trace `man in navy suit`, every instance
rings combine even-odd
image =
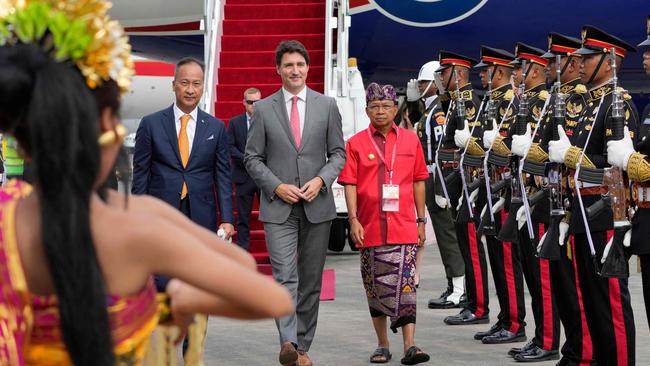
[[[177,62],[174,79],[172,84],[176,99],[174,104],[167,108],[144,117],[141,121],[137,131],[133,163],[133,194],[148,194],[158,198],[179,209],[194,222],[212,231],[217,231],[217,205],[219,210],[221,223],[218,227],[224,230],[226,239],[234,234],[233,220],[230,159],[228,140],[224,123],[203,111],[197,107],[203,93],[204,77],[204,67],[201,61],[191,58],[185,58]],[[157,289],[164,291],[168,280],[156,275]]]
[[[243,249],[248,250],[250,236],[249,221],[255,193],[259,196],[259,189],[246,170],[244,163],[244,158],[246,143],[252,115],[254,110],[254,104],[261,99],[261,93],[259,89],[255,88],[247,88],[244,93],[244,104],[246,112],[231,119],[228,125],[228,134],[230,142],[230,153],[232,160],[232,179],[235,184],[236,188],[237,226],[237,244]]]

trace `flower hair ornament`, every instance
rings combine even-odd
[[[131,49],[128,39],[119,23],[108,16],[107,12],[113,4],[104,0],[0,0],[0,46],[22,43],[38,45],[58,62],[69,62],[77,67],[84,77],[89,88],[94,89],[111,78],[117,83],[122,94],[128,91],[134,71],[134,65],[130,53]]]

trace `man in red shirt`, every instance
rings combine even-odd
[[[398,328],[402,327],[404,346],[404,358],[400,361],[407,366],[429,361],[429,356],[415,345],[414,338],[416,317],[415,262],[417,247],[423,245],[425,238],[425,180],[429,177],[418,136],[412,132],[398,127],[393,123],[397,112],[396,93],[393,86],[371,83],[367,90],[367,113],[372,123],[369,127],[350,138],[346,146],[348,159],[337,181],[344,186],[353,242],[360,250],[362,276],[372,319],[378,340],[378,347],[370,357],[372,363],[385,363],[391,358],[387,332],[387,316],[391,319],[390,329],[396,333]]]

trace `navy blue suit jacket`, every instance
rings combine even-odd
[[[196,130],[187,166],[183,168],[180,156],[174,118],[173,105],[163,110],[146,116],[141,121],[136,134],[136,141],[133,162],[134,164],[132,194],[148,194],[164,201],[177,208],[179,207],[183,180],[187,185],[192,221],[212,231],[217,230],[217,205],[221,216],[221,222],[233,223],[231,176],[229,144],[224,123],[199,109],[197,115]]]
[[[246,113],[234,117],[229,121],[228,128],[228,135],[230,143],[230,154],[232,161],[232,179],[234,183],[239,184],[246,183],[252,180],[247,171],[244,164],[244,156],[248,132]]]

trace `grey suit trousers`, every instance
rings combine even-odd
[[[465,266],[463,258],[461,254],[455,230],[454,222],[449,208],[440,208],[435,201],[435,194],[443,195],[441,188],[434,187],[434,178],[431,173],[429,177],[425,182],[426,198],[426,205],[431,219],[440,253],[445,270],[447,278],[459,277],[465,275]]]
[[[264,227],[274,279],[288,289],[296,305],[296,313],[275,320],[280,334],[280,343],[289,342],[296,344],[299,351],[308,351],[315,335],[319,307],[322,273],[326,257],[331,221],[315,224],[308,221],[304,211],[303,202],[294,205],[288,218],[283,224],[265,223]]]

